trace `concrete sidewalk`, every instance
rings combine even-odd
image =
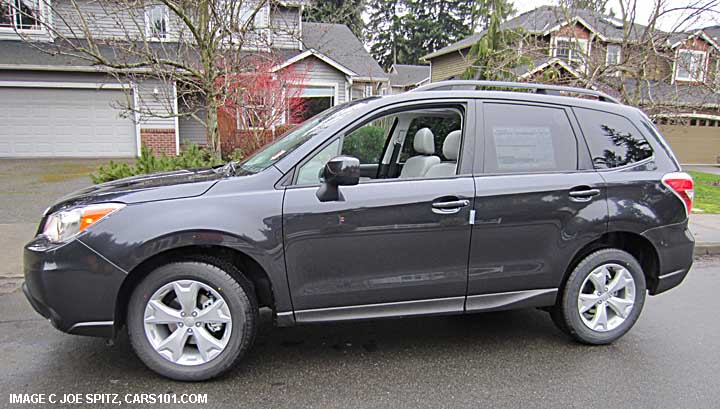
[[[696,242],[695,255],[720,255],[720,214],[692,214],[690,221],[690,229],[695,238]]]

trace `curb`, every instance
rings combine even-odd
[[[720,243],[703,243],[699,244],[696,244],[694,250],[694,257],[711,256],[720,255]]]

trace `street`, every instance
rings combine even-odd
[[[125,334],[111,347],[103,340],[61,334],[33,312],[19,291],[0,296],[0,407],[20,407],[9,403],[9,393],[206,393],[209,407],[517,407],[588,408],[592,407],[699,408],[719,407],[720,323],[715,316],[720,308],[720,258],[698,260],[686,281],[679,287],[657,297],[650,297],[637,325],[615,345],[596,347],[581,346],[562,335],[553,325],[547,314],[536,309],[465,316],[406,319],[274,329],[266,322],[248,357],[234,370],[219,379],[203,383],[191,384],[168,381],[146,369],[133,353]]]

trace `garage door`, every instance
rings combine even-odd
[[[716,164],[720,163],[720,128],[716,127],[669,125],[661,125],[660,129],[679,161],[683,164]]]
[[[23,88],[0,88],[0,157],[127,157],[136,155],[136,144],[135,127],[131,120],[121,118],[116,102],[125,100],[125,92],[118,90]]]

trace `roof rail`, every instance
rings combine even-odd
[[[604,93],[593,90],[580,88],[533,83],[473,80],[447,80],[428,84],[409,91],[410,92],[461,90],[475,90],[478,88],[499,88],[522,89],[534,90],[536,94],[551,94],[560,95],[559,92],[564,92],[592,96],[601,101],[620,104],[618,100]]]

